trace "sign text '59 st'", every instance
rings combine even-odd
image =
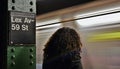
[[[11,26],[11,30],[14,31],[20,31],[18,30],[23,31],[29,31],[29,26],[32,22],[33,24],[35,20],[31,18],[25,17],[11,17],[11,24],[12,22]]]

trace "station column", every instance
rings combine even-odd
[[[35,35],[36,29],[35,31],[36,15],[36,0],[1,0],[0,5],[0,69],[36,69],[36,42]]]

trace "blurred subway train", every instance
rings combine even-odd
[[[41,69],[42,68],[43,52],[44,46],[45,44],[48,40],[51,35],[58,29],[62,27],[70,27],[76,30],[79,34],[83,45],[82,48],[82,53],[80,54],[82,58],[81,57],[83,68],[84,69],[120,69],[120,30],[120,1],[114,0],[109,1],[97,2],[96,2],[85,5],[79,6],[77,6],[64,10],[57,11],[53,13],[46,15],[46,17],[40,16],[37,17],[36,30],[36,36],[37,52],[36,50],[37,56],[37,69]],[[72,10],[70,9],[75,10],[71,12],[67,10]],[[60,13],[60,12],[68,11],[65,13]],[[76,10],[77,9],[79,10]],[[67,13],[68,12],[70,13]]]

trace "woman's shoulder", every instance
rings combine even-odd
[[[83,69],[82,65],[81,60],[74,60],[76,61],[72,61],[71,69]]]

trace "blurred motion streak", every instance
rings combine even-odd
[[[83,19],[77,20],[78,25],[82,26],[83,27],[97,26],[102,25],[112,24],[119,23],[120,21],[120,17],[117,16],[120,16],[120,13],[115,13],[113,14],[105,15],[94,17]]]
[[[113,33],[108,33],[96,34],[89,37],[88,41],[90,42],[93,41],[91,42],[99,41],[103,41],[116,40],[120,40],[120,32],[111,32]]]

